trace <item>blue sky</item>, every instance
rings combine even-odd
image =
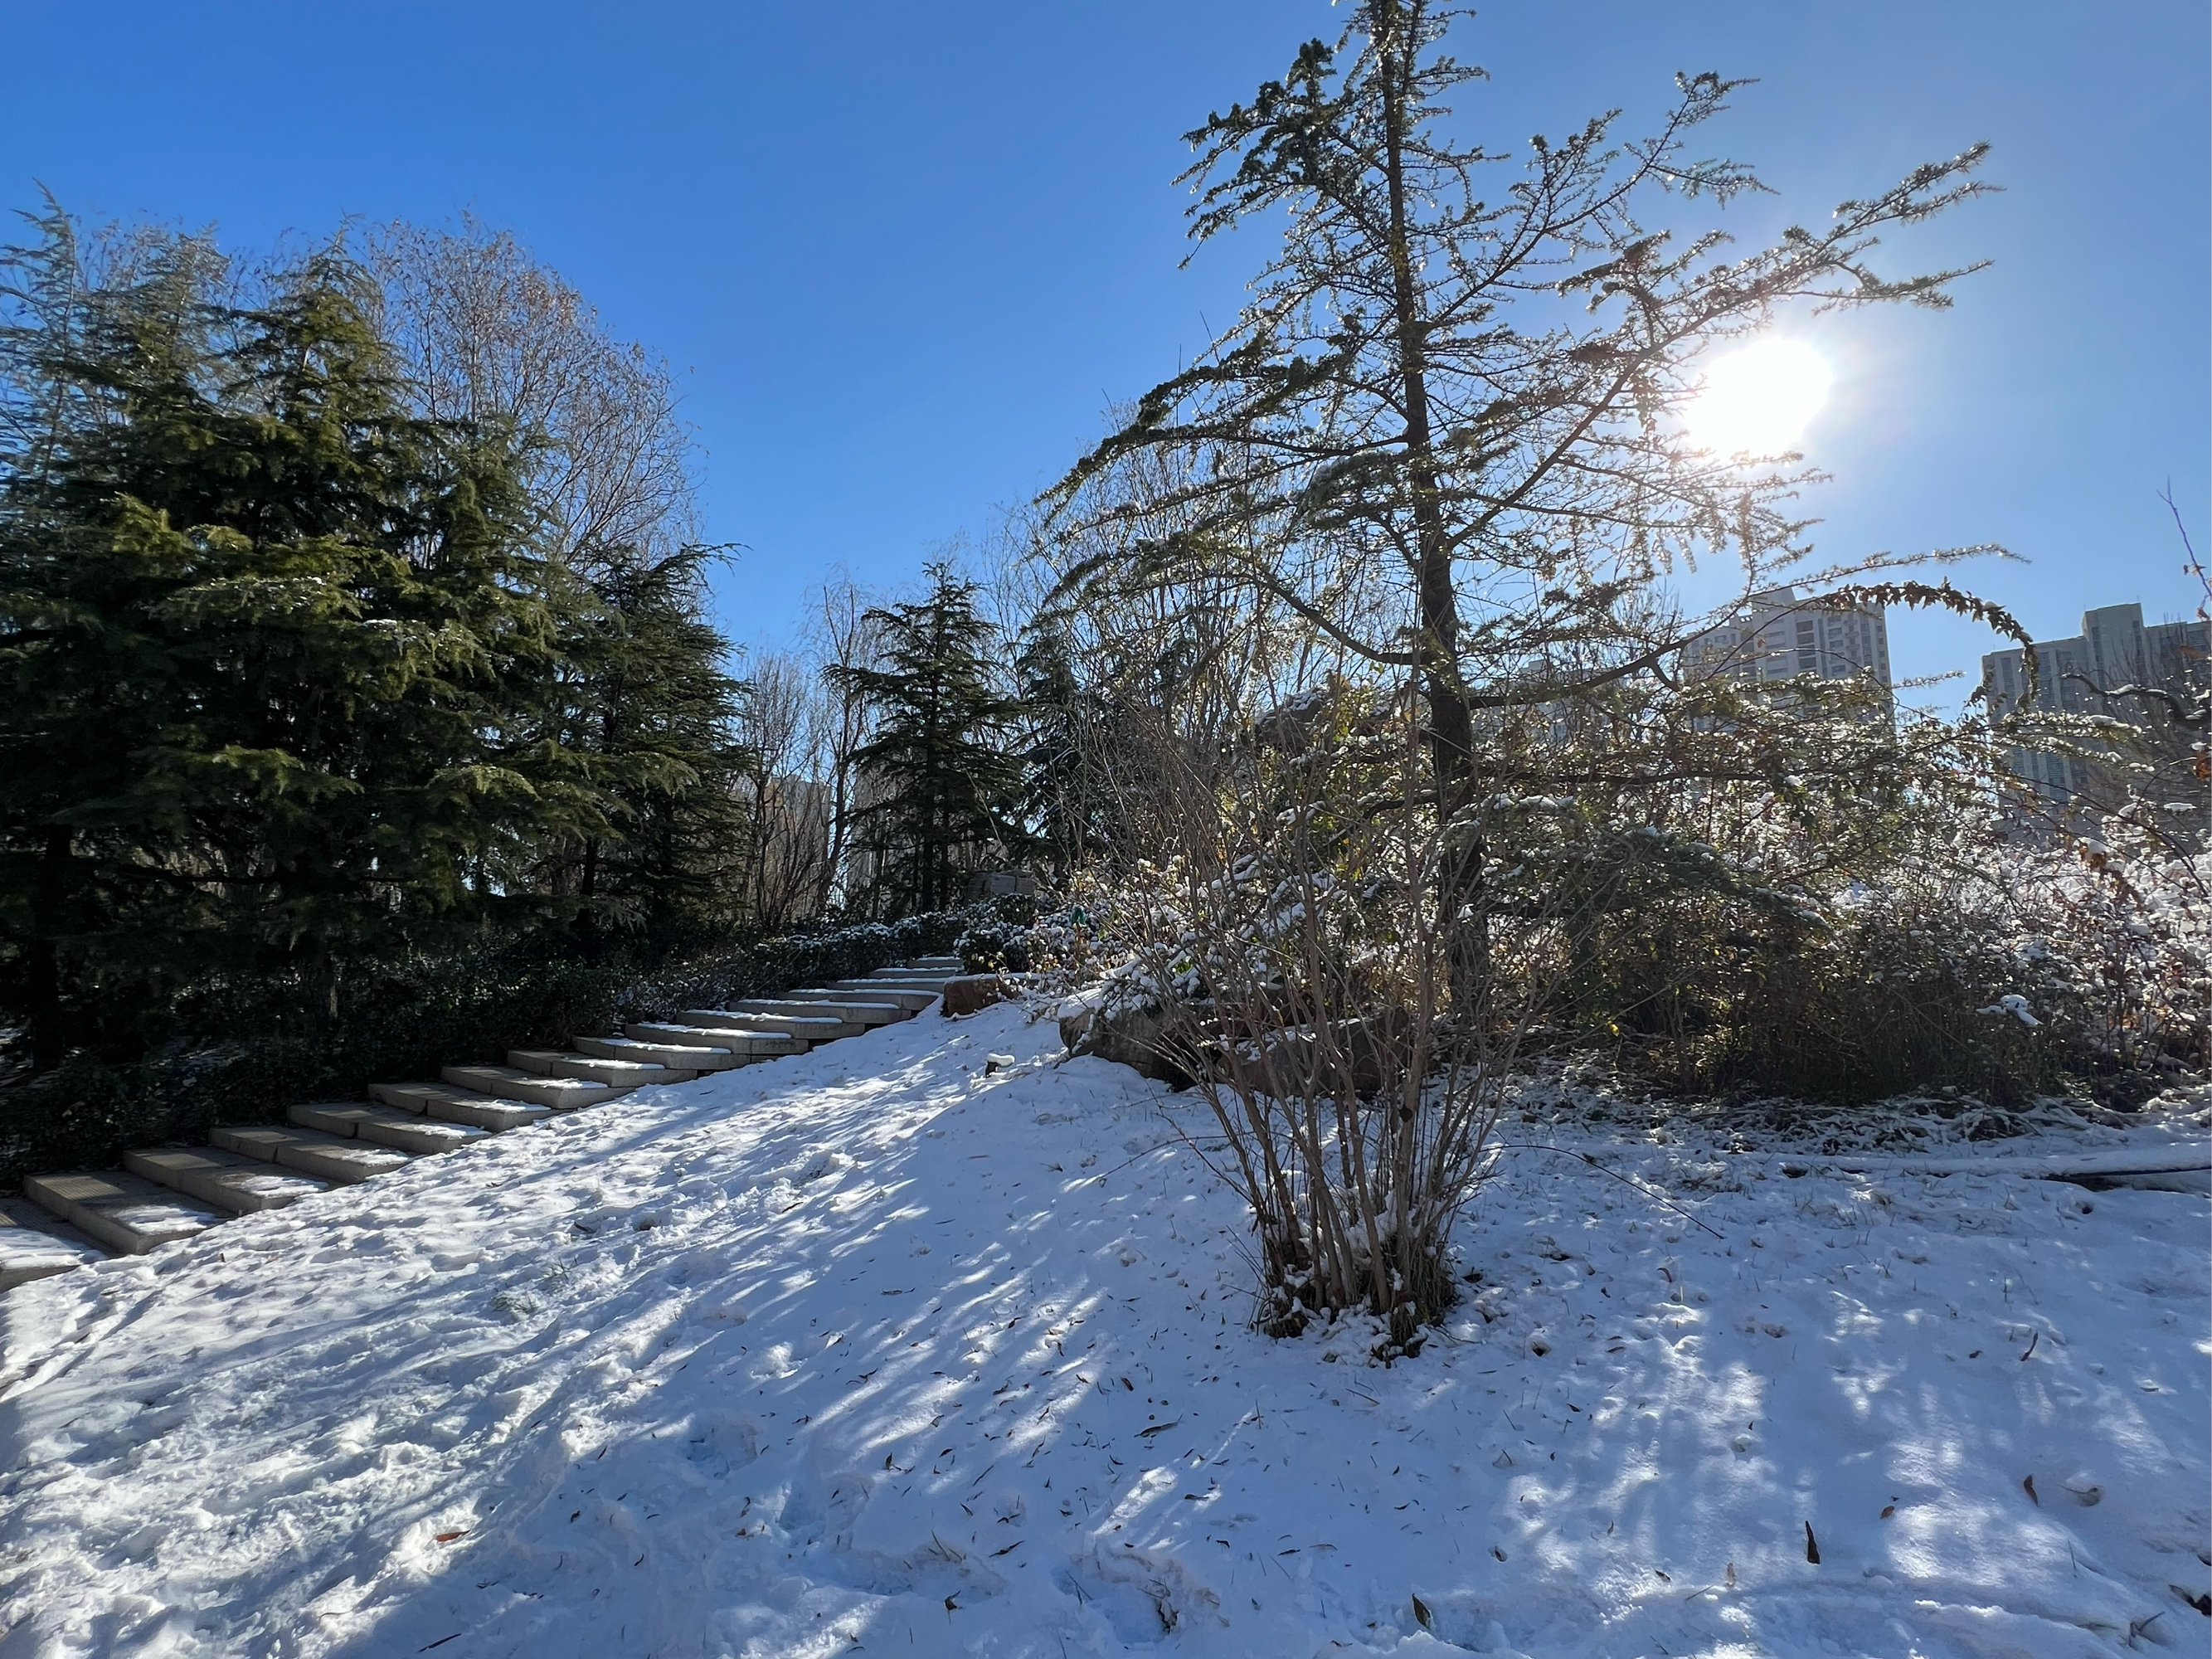
[[[79,213],[180,218],[244,246],[332,228],[344,215],[437,221],[465,208],[517,233],[594,301],[611,325],[672,360],[702,444],[709,531],[748,548],[717,595],[735,637],[771,644],[791,628],[805,588],[835,562],[888,586],[1051,478],[1097,434],[1101,407],[1163,378],[1231,314],[1261,248],[1232,238],[1182,272],[1181,132],[1284,67],[1299,39],[1336,30],[1343,14],[1316,0],[975,0],[952,5],[358,3],[0,2],[0,202],[27,206],[40,181]],[[1836,394],[1805,446],[1836,478],[1807,501],[1829,555],[1998,540],[2033,561],[1966,573],[2043,636],[2069,632],[2084,606],[2137,599],[2155,617],[2190,608],[2178,541],[2156,494],[2169,480],[2202,549],[2208,512],[2208,16],[2201,0],[2052,4],[1867,0],[1857,5],[1508,0],[1483,9],[1458,48],[1495,77],[1459,100],[1469,131],[1507,144],[1620,105],[1633,118],[1663,104],[1675,69],[1756,76],[1710,145],[1753,162],[1781,194],[1724,221],[1746,240],[1985,137],[2004,193],[1898,240],[1896,268],[1993,258],[1948,314],[1862,313],[1809,333],[1839,368]],[[1985,640],[1954,620],[1893,617],[1893,664],[1905,676],[1970,666]]]

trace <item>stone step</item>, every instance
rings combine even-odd
[[[908,1017],[906,1010],[895,1002],[870,1000],[825,993],[822,997],[789,996],[775,999],[752,999],[732,1002],[726,1012],[746,1014],[794,1014],[808,1017],[817,1013],[869,1027],[898,1022]]]
[[[368,1091],[374,1099],[393,1109],[439,1121],[500,1132],[521,1127],[554,1115],[552,1108],[457,1090],[445,1084],[374,1084]]]
[[[657,1064],[693,1075],[744,1066],[752,1057],[722,1046],[644,1042],[624,1037],[579,1037],[573,1043],[578,1053],[597,1058]]]
[[[210,1143],[222,1150],[287,1166],[341,1184],[354,1184],[402,1167],[412,1160],[405,1152],[313,1130],[268,1125],[218,1126],[210,1131]]]
[[[217,1212],[139,1177],[125,1172],[106,1171],[29,1176],[23,1181],[24,1195],[83,1231],[103,1247],[121,1254],[143,1254],[166,1243],[196,1235],[222,1218]]]
[[[644,1042],[691,1045],[706,1044],[726,1049],[748,1062],[805,1052],[807,1039],[760,1027],[737,1028],[725,1022],[712,1027],[665,1022],[634,1023],[624,1027],[629,1037]]]
[[[933,994],[940,992],[950,980],[961,975],[929,974],[873,976],[855,985],[854,988],[864,988],[870,991],[883,990],[915,991]],[[840,981],[841,985],[854,985],[854,981]]]
[[[0,1292],[29,1281],[64,1273],[85,1263],[103,1259],[106,1254],[92,1239],[56,1215],[21,1200],[0,1200]]]
[[[565,1110],[601,1103],[628,1092],[625,1087],[575,1079],[541,1077],[514,1068],[493,1066],[450,1066],[441,1068],[441,1078],[456,1089]]]
[[[491,1132],[482,1127],[434,1120],[380,1103],[338,1102],[295,1105],[288,1110],[288,1120],[294,1125],[421,1156],[443,1152],[488,1138]]]
[[[878,988],[863,991],[853,988],[818,987],[795,989],[781,993],[777,1000],[838,1010],[851,1009],[861,1011],[856,1017],[877,1025],[909,1018],[915,1011],[911,1000],[923,994]]]
[[[910,969],[941,969],[955,974],[962,972],[965,967],[963,958],[956,955],[941,954],[913,958],[902,966]]]
[[[910,1012],[919,1012],[937,1000],[938,991],[868,981],[838,981],[822,990],[806,989],[788,993],[789,996],[805,1000],[862,994],[866,1000],[894,1003]]]
[[[509,1067],[546,1078],[571,1078],[627,1088],[690,1080],[696,1073],[654,1062],[611,1059],[553,1050],[509,1050],[507,1059]]]
[[[860,1034],[867,1028],[860,1023],[824,1014],[810,1015],[763,1012],[749,1013],[730,1009],[691,1009],[681,1011],[678,1018],[701,1029],[778,1034],[803,1037],[811,1042],[828,1042]]]
[[[252,1212],[283,1207],[328,1189],[330,1182],[310,1176],[274,1170],[266,1163],[216,1147],[185,1148],[164,1147],[131,1150],[124,1153],[124,1167],[134,1175],[231,1212]]]

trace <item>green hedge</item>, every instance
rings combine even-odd
[[[305,1100],[357,1097],[371,1082],[434,1079],[445,1064],[501,1062],[510,1048],[559,1046],[620,1023],[869,972],[911,956],[948,952],[971,918],[964,910],[764,940],[642,971],[631,965],[592,964],[518,950],[398,968],[345,988],[335,1014],[305,1007],[295,987],[261,987],[228,996],[219,1026],[233,1036],[178,1043],[131,1063],[78,1058],[42,1076],[0,1089],[0,1187],[13,1190],[27,1174],[112,1165],[128,1147],[204,1139],[213,1123],[281,1121],[287,1108]]]

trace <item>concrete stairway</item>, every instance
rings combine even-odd
[[[100,1258],[106,1252],[94,1238],[67,1221],[64,1212],[53,1212],[27,1199],[0,1200],[0,1292],[21,1283],[60,1273]]]
[[[123,1170],[34,1176],[24,1181],[24,1201],[0,1200],[0,1291],[110,1255],[142,1254],[243,1213],[274,1208],[558,1115],[615,1100],[641,1087],[673,1083],[793,1054],[912,1016],[929,1006],[961,968],[958,958],[935,956],[826,987],[792,990],[777,998],[743,1000],[725,1009],[684,1010],[674,1022],[634,1023],[615,1036],[578,1038],[569,1050],[510,1050],[505,1065],[449,1065],[436,1083],[373,1084],[367,1099],[293,1105],[286,1123],[216,1127],[207,1146],[139,1149],[125,1153]]]

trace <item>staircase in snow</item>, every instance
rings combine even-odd
[[[122,1170],[35,1176],[24,1181],[24,1200],[0,1200],[0,1291],[110,1255],[141,1254],[242,1213],[276,1207],[563,1113],[614,1101],[635,1090],[771,1060],[910,1017],[929,1006],[961,968],[957,957],[928,957],[866,976],[714,1009],[684,1010],[674,1021],[629,1024],[619,1036],[577,1038],[568,1050],[510,1050],[505,1065],[449,1065],[436,1082],[371,1085],[367,1099],[294,1105],[285,1123],[215,1127],[206,1146],[138,1149],[125,1153]]]

